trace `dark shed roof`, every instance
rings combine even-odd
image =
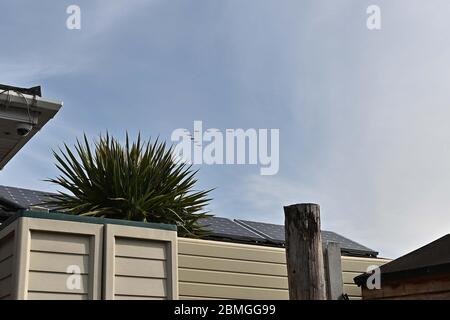
[[[450,273],[450,233],[418,249],[390,262],[380,267],[380,271],[382,280],[391,280],[429,276],[445,273]],[[366,280],[370,275],[365,273],[354,278],[356,284],[360,285],[364,284]]]

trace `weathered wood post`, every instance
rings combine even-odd
[[[286,253],[288,277],[289,294],[290,300],[327,300],[326,289],[320,227],[320,207],[316,204],[297,204],[284,207],[285,217],[285,227]]]
[[[343,294],[343,276],[342,271],[341,252],[341,248],[339,243],[333,242],[327,242],[324,254],[324,266],[325,276],[327,288],[327,296],[329,300],[338,300],[342,298]]]

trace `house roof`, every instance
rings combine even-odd
[[[40,87],[36,87],[28,89],[10,86],[0,85],[0,171],[26,143],[52,118],[53,118],[62,106],[62,102],[52,100],[41,97],[41,91]]]
[[[42,204],[52,193],[45,192],[27,189],[0,185],[0,205],[3,205],[5,211],[9,211],[26,210],[31,208],[35,206],[45,208],[49,210],[53,209],[52,207],[44,204]]]
[[[422,247],[396,259],[380,267],[381,280],[391,280],[411,278],[441,274],[442,273],[450,274],[450,233]],[[354,278],[355,284],[362,285],[370,275],[370,274],[365,273]]]
[[[283,247],[285,242],[284,233],[284,225],[265,223],[245,220],[224,218],[225,217],[212,217],[199,221],[211,232],[206,238],[217,240],[253,244],[257,244]],[[44,207],[51,211],[55,208],[41,204],[48,198],[51,193],[21,188],[5,186],[0,186],[0,208],[3,207],[3,220],[19,210],[26,210],[34,206]],[[332,231],[322,231],[321,235],[323,245],[329,242],[335,242],[339,243],[343,254],[355,256],[367,256],[376,257],[379,253]]]
[[[328,231],[322,230],[321,235],[323,244],[326,244],[328,242],[336,242],[340,244],[342,250],[346,253],[355,255],[359,253],[362,255],[370,255],[377,256],[379,253],[371,249],[332,231]],[[274,242],[285,243],[285,230],[284,225],[282,225],[250,221],[246,220],[234,220],[237,222],[260,234],[266,238]]]

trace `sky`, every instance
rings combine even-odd
[[[58,175],[51,153],[64,143],[71,144],[85,133],[92,139],[107,131],[118,137],[140,133],[147,139],[159,137],[168,140],[174,129],[185,128],[192,131],[194,120],[201,120],[206,128],[280,129],[280,169],[276,175],[262,176],[257,165],[199,165],[199,188],[215,188],[209,210],[219,216],[283,224],[283,205],[313,201],[321,205],[322,229],[334,231],[376,250],[384,257],[395,258],[450,232],[450,43],[446,36],[450,30],[449,1],[400,0],[394,1],[372,0],[128,0],[31,1],[17,0],[2,3],[0,66],[0,83],[25,87],[41,85],[45,97],[64,101],[63,109],[16,156],[0,173],[0,184],[55,192],[56,187],[42,180]],[[66,8],[73,3],[81,7],[81,30],[68,30]],[[378,5],[381,10],[381,30],[369,30],[366,25],[368,5]]]

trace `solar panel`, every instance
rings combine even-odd
[[[211,232],[209,237],[218,238],[223,238],[242,241],[261,242],[266,242],[266,239],[263,237],[243,226],[231,220],[226,218],[216,217],[211,217],[199,220],[199,224],[206,226],[205,229]]]
[[[48,198],[49,193],[38,191],[19,188],[12,187],[0,186],[0,198],[11,202],[24,209],[27,209],[32,206],[38,205],[43,207],[47,207],[40,204]]]
[[[283,225],[272,224],[268,223],[263,223],[244,220],[236,219],[235,221],[241,224],[262,235],[266,238],[278,242],[285,242],[285,230]]]
[[[275,224],[257,222],[245,220],[234,220],[218,217],[208,217],[210,218],[200,220],[199,223],[208,226],[205,228],[212,233],[206,238],[235,242],[254,243],[279,246],[284,246],[285,234],[284,226]],[[15,204],[19,207],[26,209],[41,203],[47,198],[50,193],[13,187],[0,186],[0,209],[2,204],[7,208],[11,204]],[[352,255],[377,256],[377,252],[358,243],[344,237],[336,233],[328,231],[322,231],[322,240],[324,245],[328,242],[335,242],[339,243],[343,252]],[[0,216],[1,221],[3,216]]]
[[[275,224],[265,223],[243,220],[234,220],[237,222],[250,229],[271,241],[281,243],[285,243],[285,229],[283,225],[279,225]],[[324,245],[329,242],[336,242],[340,244],[341,248],[344,252],[353,253],[359,253],[367,255],[377,255],[377,252],[358,243],[344,237],[334,232],[326,231],[321,231],[322,241]]]

